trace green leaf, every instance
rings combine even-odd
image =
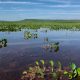
[[[32,67],[29,67],[29,71],[32,71]]]
[[[52,74],[51,72],[51,76],[55,79],[57,79],[57,75],[54,71]]]
[[[57,62],[57,63],[60,68],[62,66],[60,61]]]
[[[68,74],[68,72],[66,71],[64,71],[64,75]]]
[[[39,62],[38,61],[34,62],[37,64],[35,65],[39,65]]]
[[[80,76],[80,68],[77,68],[78,75]]]
[[[69,79],[72,79],[73,78],[71,73],[69,73]]]
[[[50,60],[50,65],[53,66],[54,66],[54,64],[53,60]]]
[[[44,63],[44,60],[40,60],[40,61],[44,66],[45,61]]]
[[[76,69],[76,65],[73,63],[70,65],[72,70]]]

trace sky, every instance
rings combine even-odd
[[[10,21],[14,21],[26,19],[48,19],[59,20],[63,20],[61,19],[66,20],[70,20],[75,19],[79,20],[80,18],[80,0],[0,0],[0,20]]]

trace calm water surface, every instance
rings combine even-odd
[[[55,30],[51,30],[43,28],[39,28],[41,29],[35,30],[28,29],[16,32],[0,32],[0,39],[4,39],[3,38],[7,39],[8,43],[7,42],[7,47],[3,48],[0,48],[0,71],[8,72],[9,71],[23,70],[25,67],[31,64],[34,64],[34,61],[37,60],[43,59],[47,61],[52,59],[56,62],[57,61],[61,61],[62,64],[66,66],[69,65],[70,62],[72,62],[76,63],[77,66],[80,66],[80,31],[76,31],[62,30],[57,31]],[[58,52],[54,52],[54,51],[51,52],[45,49],[44,50],[44,46],[50,43],[53,42],[51,43],[56,42],[60,42],[59,46],[60,48]],[[29,31],[34,34],[35,33],[37,33],[38,37],[39,38],[35,38],[25,39],[24,36],[25,31]],[[48,41],[45,40],[47,39]]]

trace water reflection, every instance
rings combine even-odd
[[[60,59],[58,60],[62,59],[61,60],[63,59],[64,61],[68,60],[69,62],[70,58],[78,63],[78,59],[80,58],[79,54],[80,52],[80,48],[79,50],[80,44],[79,45],[80,41],[80,31],[75,32],[77,31],[72,32],[74,31],[61,30],[57,31],[56,30],[43,29],[42,28],[40,29],[35,30],[31,29],[26,29],[21,31],[15,32],[9,32],[9,35],[8,32],[0,32],[0,38],[3,39],[5,38],[8,42],[8,44],[6,41],[6,45],[3,45],[7,48],[0,49],[0,56],[2,57],[3,55],[3,57],[7,54],[4,53],[8,53],[9,55],[5,58],[10,57],[12,56],[10,55],[15,56],[11,58],[15,59],[13,58],[18,59],[20,59],[22,62],[19,63],[23,63],[25,61],[22,61],[24,58],[25,56],[26,63],[27,65],[30,61],[32,61],[36,59],[43,58],[47,59],[45,60],[50,59],[56,59],[54,60]],[[9,61],[11,61],[7,59],[3,60],[2,59],[2,58],[0,58],[1,60],[0,59],[1,63],[2,63],[8,60]],[[0,47],[2,47],[2,41],[0,41]],[[58,54],[57,54],[55,58],[55,54],[52,53],[60,53]],[[20,54],[23,55],[23,59],[22,58],[21,56],[20,58]],[[29,60],[29,61],[27,60],[26,59],[28,56]],[[44,53],[51,53],[49,54],[42,54]],[[18,61],[20,60],[16,60],[14,61]],[[45,30],[46,30],[48,31],[46,32]],[[9,45],[8,46],[8,47],[5,46]],[[18,57],[18,58],[16,57],[17,55]],[[66,57],[66,58],[63,57],[67,56]],[[46,55],[44,56],[41,55]],[[28,61],[28,63],[26,62]]]
[[[47,36],[45,39],[44,37],[44,42],[49,42],[49,38]]]
[[[54,52],[52,51],[57,52],[59,51],[59,42],[54,42],[52,43],[48,43],[48,44],[43,46],[42,48],[50,52]]]

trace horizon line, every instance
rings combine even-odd
[[[0,20],[1,23],[2,21],[5,22],[13,22],[18,21],[31,20],[47,20],[56,21],[60,21],[58,20],[62,21],[64,20],[65,21],[69,21],[67,20],[72,21],[70,20],[75,21],[73,20],[79,21],[80,19],[23,19],[19,20]]]

